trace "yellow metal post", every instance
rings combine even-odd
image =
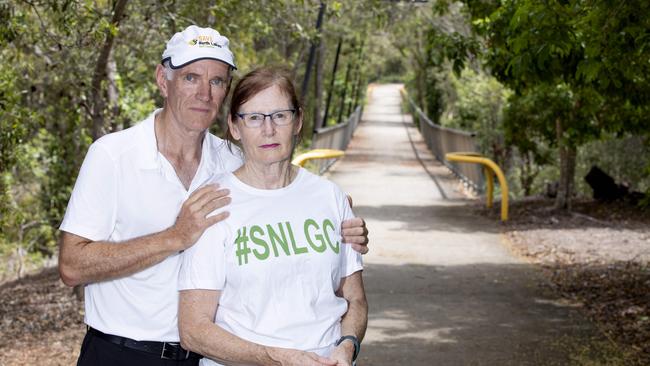
[[[493,173],[488,166],[484,166],[484,167],[483,166],[484,174],[486,178],[487,190],[487,207],[492,209],[493,205],[494,180]]]
[[[486,173],[487,193],[487,203],[488,207],[492,207],[493,198],[492,198],[494,186],[492,172],[497,176],[501,189],[502,202],[501,203],[501,221],[508,221],[508,187],[507,182],[503,173],[499,166],[491,160],[474,152],[454,152],[445,154],[445,158],[450,161],[473,163],[483,164]]]
[[[344,155],[344,151],[340,150],[332,149],[314,149],[299,155],[292,160],[292,164],[300,166],[304,166],[307,161],[314,159],[325,159],[336,158],[340,157]]]

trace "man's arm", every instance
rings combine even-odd
[[[179,307],[179,327],[182,347],[228,365],[257,365],[312,366],[335,365],[335,362],[312,353],[290,349],[264,346],[244,340],[224,330],[213,322],[217,310],[220,291],[212,290],[181,290],[180,294]]]
[[[362,277],[362,271],[357,271],[351,275],[342,279],[339,291],[336,294],[344,298],[348,301],[348,309],[342,318],[341,323],[341,336],[351,335],[355,336],[360,343],[365,335],[367,324],[367,320],[368,306],[365,294]],[[344,366],[351,365],[354,352],[354,345],[351,341],[345,340],[338,346],[334,350],[330,357],[338,361],[337,366]]]
[[[206,218],[209,213],[230,203],[229,190],[219,190],[216,185],[208,185],[193,192],[183,205],[174,225],[163,231],[118,243],[102,241],[93,241],[83,237],[66,232],[62,232],[60,243],[59,264],[59,273],[64,283],[69,286],[73,286],[127,276],[145,269],[162,261],[172,254],[183,250],[194,244],[206,228],[226,218],[229,213],[223,212]]]

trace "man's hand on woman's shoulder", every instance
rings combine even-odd
[[[228,189],[220,189],[217,184],[209,184],[194,191],[183,204],[174,225],[167,230],[168,234],[174,238],[179,250],[183,250],[188,248],[196,242],[207,228],[227,218],[229,214],[226,210],[215,215],[209,216],[213,211],[224,207],[231,202]]]

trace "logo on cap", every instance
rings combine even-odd
[[[212,36],[206,35],[202,35],[188,42],[190,46],[209,47],[217,47],[222,48],[222,45],[216,42],[213,42],[213,40]]]

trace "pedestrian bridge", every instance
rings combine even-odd
[[[344,155],[325,174],[352,196],[356,215],[366,218],[370,234],[370,251],[365,257],[364,279],[370,307],[368,331],[360,355],[359,365],[563,365],[568,363],[567,348],[561,347],[557,337],[585,338],[592,330],[573,309],[560,306],[536,285],[543,281],[536,269],[512,254],[500,232],[498,222],[472,214],[475,203],[462,193],[466,185],[437,160],[410,116],[402,111],[401,84],[371,86],[366,105]]]

